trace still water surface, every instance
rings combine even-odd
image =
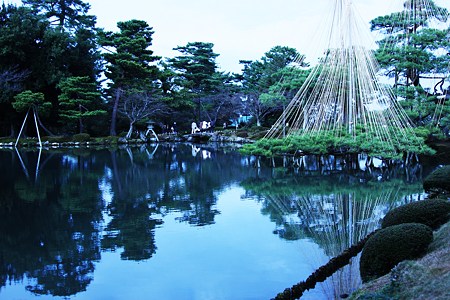
[[[308,157],[296,162],[296,168],[273,168],[284,161],[260,161],[255,158],[240,156],[235,150],[179,144],[140,147],[112,150],[91,150],[85,149],[30,151],[0,151],[0,299],[268,299],[309,276],[313,271],[375,229],[386,212],[393,207],[423,197],[421,182],[423,175],[422,166],[386,168],[367,167],[358,161],[349,169],[349,163],[332,157],[324,158]],[[347,266],[306,294],[302,299],[338,299],[340,295],[351,292],[360,285],[358,257]]]

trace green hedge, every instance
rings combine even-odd
[[[450,165],[449,165],[439,168],[430,174],[424,181],[423,186],[425,190],[425,191],[429,192],[430,191],[443,191],[450,192]]]
[[[360,261],[360,271],[363,281],[367,281],[387,274],[395,265],[404,260],[417,258],[425,253],[429,245],[433,239],[433,233],[431,228],[423,224],[413,223],[396,225],[382,229],[370,237],[363,249]]]
[[[50,143],[59,143],[70,142],[72,140],[70,136],[47,136],[42,138],[43,141],[48,141]]]
[[[90,141],[91,138],[89,134],[85,133],[79,133],[81,134],[77,134],[73,135],[72,140],[75,142],[86,142]]]
[[[382,221],[382,228],[384,228],[395,225],[407,223],[419,223],[427,225],[434,229],[435,229],[448,221],[450,217],[450,201],[443,199],[429,199],[427,200],[410,203],[396,208],[388,212]]]

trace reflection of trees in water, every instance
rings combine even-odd
[[[386,178],[375,173],[359,172],[350,172],[330,173],[326,176],[317,176],[316,172],[308,170],[295,176],[287,174],[282,171],[276,172],[269,178],[254,178],[241,183],[247,191],[247,196],[257,198],[263,205],[263,213],[269,216],[277,225],[277,229],[273,232],[284,238],[290,240],[305,238],[310,238],[321,247],[329,258],[337,256],[343,251],[359,241],[378,227],[380,220],[388,210],[397,205],[402,201],[410,201],[413,194],[419,194],[423,191],[420,183],[409,184],[404,180],[406,171],[398,170],[389,170],[390,181],[377,181],[373,178]],[[359,287],[361,282],[359,274],[359,258],[353,258],[347,267],[342,268],[324,283],[322,287],[331,299],[352,291]],[[401,174],[403,178],[393,178],[391,174]],[[319,261],[317,267],[327,262]],[[409,170],[408,179],[414,171]]]
[[[109,215],[112,219],[107,225],[102,243],[104,249],[114,250],[118,248],[124,249],[121,255],[123,259],[139,260],[150,258],[156,251],[154,232],[157,225],[162,222],[157,218],[163,217],[169,212],[179,212],[180,216],[176,220],[197,226],[213,224],[215,216],[219,213],[215,207],[217,199],[216,194],[228,184],[245,176],[246,172],[252,172],[241,161],[239,156],[235,154],[227,154],[216,149],[202,149],[210,153],[204,156],[194,155],[190,146],[184,145],[159,145],[157,151],[149,151],[149,147],[131,148],[110,152],[110,160],[107,164],[111,174],[104,178],[111,188],[111,201],[107,207]]]
[[[251,168],[258,162],[254,157],[244,158],[235,153],[204,147],[199,151],[193,151],[189,145],[160,145],[154,153],[154,147],[142,147],[114,150],[77,150],[43,153],[39,177],[27,179],[14,153],[0,152],[0,163],[6,172],[0,174],[0,286],[4,286],[8,280],[21,281],[25,276],[36,280],[27,289],[35,293],[69,296],[86,289],[92,279],[95,261],[100,260],[100,249],[121,251],[122,259],[137,260],[149,259],[157,252],[155,229],[168,212],[176,212],[178,222],[196,226],[212,225],[218,212],[216,208],[217,194],[229,185],[253,176],[261,176],[243,183],[248,193],[261,199],[264,212],[278,225],[277,234],[286,239],[312,238],[332,257],[363,235],[366,226],[374,226],[374,220],[364,224],[362,215],[369,215],[387,208],[374,205],[386,203],[420,191],[420,186],[406,184],[398,178],[376,183],[374,179],[394,178],[397,174],[391,170],[364,172],[337,173],[322,169],[294,170],[293,174],[286,174],[274,168]],[[23,158],[26,166],[35,167],[37,153],[24,153]],[[406,179],[405,171],[395,171]],[[349,274],[341,278],[350,278]]]
[[[179,222],[200,226],[214,223],[214,218],[219,212],[215,208],[217,192],[233,182],[243,179],[250,170],[238,154],[226,154],[215,149],[201,149],[210,153],[204,156],[193,156],[190,146],[181,145],[175,146],[162,145],[153,153],[153,147],[131,148],[111,151],[101,150],[75,149],[66,151],[43,151],[39,172],[34,172],[37,162],[37,152],[20,153],[25,167],[30,168],[27,177],[15,152],[0,152],[0,163],[6,172],[1,173],[0,200],[0,286],[4,286],[8,281],[21,281],[25,278],[33,279],[27,289],[33,293],[69,296],[86,289],[92,279],[95,261],[100,260],[100,248],[111,250],[120,249],[122,258],[132,260],[150,259],[156,250],[154,232],[162,217],[170,211],[179,212]],[[107,217],[107,224],[103,224],[103,216]],[[106,229],[103,235],[98,231],[102,228]]]
[[[2,165],[9,173],[0,173],[0,234],[0,286],[5,285],[7,281],[21,281],[24,277],[35,279],[37,283],[27,286],[28,291],[38,294],[48,294],[60,296],[70,296],[86,289],[91,280],[94,269],[94,262],[100,259],[98,225],[101,217],[101,205],[96,174],[85,172],[84,167],[94,163],[91,159],[73,156],[71,160],[67,160],[63,157],[46,161],[45,171],[37,177],[31,180],[18,168],[16,158],[8,159],[3,154],[0,159]],[[23,153],[24,159],[27,163],[35,162],[35,153]]]

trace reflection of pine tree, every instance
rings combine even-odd
[[[26,287],[30,291],[37,294],[48,294],[58,296],[69,296],[85,290],[91,281],[94,268],[94,261],[100,260],[98,226],[101,216],[101,206],[95,165],[93,161],[79,156],[48,156],[45,152],[41,160],[46,164],[36,179],[37,183],[32,182],[26,178],[22,172],[11,165],[11,173],[4,177],[0,175],[2,181],[15,183],[1,188],[0,194],[3,195],[3,188],[8,189],[11,199],[6,207],[0,198],[0,268],[2,284],[7,280],[17,281],[22,280],[25,274],[30,278],[34,278],[37,283]],[[82,172],[82,166],[90,165],[91,172]],[[24,153],[28,160],[36,153]],[[6,166],[8,162],[1,159],[1,164]],[[83,189],[79,190],[82,183]]]
[[[104,180],[111,186],[112,199],[108,206],[108,211],[112,219],[106,228],[106,233],[102,241],[102,248],[111,250],[123,248],[121,255],[123,259],[139,260],[151,258],[156,251],[155,238],[155,227],[160,223],[159,218],[169,212],[180,212],[180,216],[176,220],[197,226],[203,226],[215,223],[214,218],[219,212],[215,207],[217,200],[217,192],[222,189],[237,178],[243,178],[252,170],[243,165],[238,155],[225,155],[220,151],[213,149],[208,149],[211,153],[211,159],[204,160],[201,156],[192,156],[191,146],[182,145],[159,145],[156,151],[151,147],[130,148],[126,150],[113,151],[110,155],[110,175],[104,176]]]
[[[363,172],[360,179],[365,179],[360,181],[357,176],[345,174],[334,174],[326,176],[317,176],[311,175],[293,176],[280,172],[270,179],[259,178],[245,181],[242,185],[246,188],[248,196],[256,195],[263,206],[263,213],[269,216],[277,225],[276,233],[281,237],[290,240],[310,238],[321,247],[329,258],[337,256],[346,249],[355,244],[377,228],[380,220],[387,211],[401,199],[413,194],[420,193],[422,189],[420,183],[406,185],[401,179],[393,179],[388,182],[367,182]],[[353,259],[350,264],[336,272],[324,285],[332,298],[352,291],[360,285],[359,266],[359,259]],[[403,174],[403,172],[391,170],[391,174]],[[321,260],[317,265],[326,263]]]
[[[108,225],[106,229],[106,235],[103,237],[102,244],[103,249],[115,250],[116,248],[123,247],[123,252],[120,254],[122,259],[139,261],[151,258],[156,251],[154,234],[154,230],[159,221],[149,218],[152,212],[146,203],[137,203],[123,202],[113,207],[112,213],[113,219]]]

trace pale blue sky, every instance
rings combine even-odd
[[[145,20],[155,30],[153,45],[154,54],[165,57],[173,57],[179,53],[171,50],[177,46],[185,45],[189,42],[211,42],[215,44],[214,51],[220,55],[217,60],[221,70],[237,72],[241,70],[239,60],[256,60],[261,58],[268,50],[277,45],[293,47],[306,56],[308,62],[313,62],[321,53],[320,47],[314,43],[314,38],[323,30],[325,17],[330,13],[333,0],[190,0],[87,0],[91,5],[91,14],[97,16],[98,26],[115,32],[117,22],[133,19]],[[399,10],[399,5],[405,0],[353,0],[355,6],[363,19],[368,21],[375,17]],[[435,0],[436,4],[450,9],[450,0]],[[5,0],[5,2],[20,4],[21,0]]]

